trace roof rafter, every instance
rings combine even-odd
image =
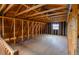
[[[47,4],[39,4],[41,5],[37,5],[25,10],[21,12],[16,15],[17,16],[21,15],[30,11],[38,8],[46,5]]]
[[[57,12],[52,14],[48,14],[41,16],[36,16],[39,17],[51,16],[55,15],[64,14],[68,12]]]
[[[65,15],[60,15],[56,16],[51,16],[52,18],[63,17],[67,15]]]
[[[56,8],[47,10],[40,12],[30,15],[31,17],[35,16],[46,13],[51,12],[56,10],[60,10],[65,8],[67,7],[58,7],[60,8]]]
[[[17,14],[21,8],[23,6],[21,5],[20,5],[15,13]]]
[[[24,7],[29,8],[30,8],[28,5],[22,4]],[[40,12],[34,9],[33,11],[38,12]],[[48,16],[47,17],[46,15],[47,19],[49,19]]]
[[[1,8],[0,9],[0,13],[6,5],[7,4],[2,4]]]
[[[6,14],[4,13],[8,12],[8,10],[15,4],[10,4],[5,10],[3,13]]]

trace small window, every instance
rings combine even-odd
[[[53,31],[54,30],[59,30],[59,24],[52,24]]]

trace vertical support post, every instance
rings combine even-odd
[[[59,35],[61,35],[61,21],[59,24]]]
[[[37,31],[37,35],[39,35],[39,23],[38,21]]]
[[[59,24],[58,22],[59,26],[58,35],[60,35],[60,21]]]
[[[28,40],[29,38],[29,33],[30,35],[29,30],[29,21],[27,21],[28,33]]]
[[[39,36],[40,34],[40,21],[39,23]]]
[[[14,46],[16,43],[15,32],[15,19],[13,20],[14,24]]]
[[[24,33],[23,30],[24,27],[23,26],[24,21],[22,20],[22,42],[24,38],[23,37],[24,37],[23,34]]]
[[[32,23],[32,38],[34,38],[34,20]]]
[[[63,37],[64,35],[64,21],[63,23]]]
[[[42,32],[43,27],[43,23],[41,23],[41,34],[44,34],[42,33],[43,31]]]
[[[47,26],[47,32],[46,30],[47,33],[45,34],[48,34],[48,23]]]
[[[42,34],[42,22],[40,25],[40,32],[41,30],[40,34]]]
[[[4,39],[4,18],[2,16],[2,36]]]
[[[74,4],[71,6],[71,10],[72,10],[69,15],[68,18],[68,29],[67,33],[68,43],[68,50],[69,54],[73,55],[76,54],[77,50],[77,26],[78,14],[78,5]]]
[[[35,32],[35,36],[37,36],[37,27],[38,23],[36,21],[37,26],[36,24]]]

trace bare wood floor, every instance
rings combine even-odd
[[[27,40],[21,43],[19,43],[15,46],[11,45],[14,49],[17,49],[21,52],[18,54],[23,55],[63,55],[68,54],[67,50],[68,52],[67,47],[67,38],[64,36],[59,36],[51,35],[47,35],[43,34],[45,35],[41,35],[34,39],[31,39],[27,41]]]

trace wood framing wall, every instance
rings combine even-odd
[[[9,41],[14,40],[14,44],[16,44],[16,42],[19,41],[18,39],[22,40],[21,41],[25,40],[25,37],[27,39],[34,38],[34,37],[44,33],[45,29],[46,23],[42,22],[32,21],[23,20],[15,19],[15,17],[12,21],[12,19],[8,19],[4,18],[3,20],[1,17],[0,21],[3,21],[0,23],[1,27],[0,28],[2,28],[0,31],[0,32],[2,35],[1,36],[7,41]],[[3,36],[3,34],[4,34],[4,35]]]

